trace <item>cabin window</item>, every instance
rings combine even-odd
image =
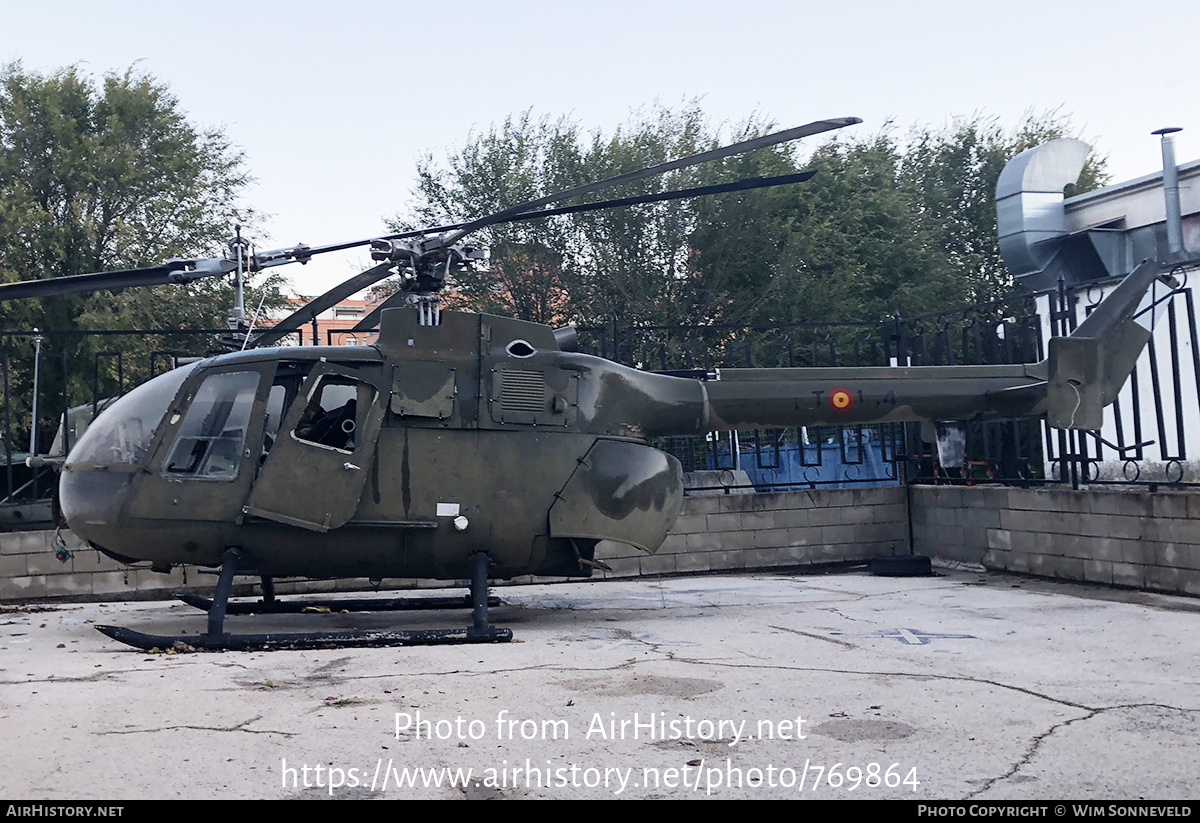
[[[278,436],[284,418],[296,397],[300,394],[302,384],[313,366],[313,362],[300,362],[284,361],[279,364],[268,398],[264,426],[263,457],[268,453]]]
[[[194,396],[177,433],[164,468],[164,474],[168,476],[223,480],[233,480],[237,476],[253,406],[260,380],[259,372],[233,372],[212,375],[205,379]]]
[[[353,453],[357,444],[357,433],[363,425],[367,411],[374,405],[377,393],[373,386],[344,376],[336,375],[324,375],[308,395],[305,408],[293,432],[296,440]]]

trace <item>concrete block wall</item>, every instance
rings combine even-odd
[[[71,556],[62,563],[55,555],[55,531],[32,531],[0,534],[0,600],[5,601],[58,597],[85,600],[120,599],[120,593],[138,589],[148,571],[126,567],[82,545],[72,533],[63,530],[61,537]]]
[[[211,570],[188,566],[176,567],[169,573],[153,572],[144,563],[133,567],[121,564],[81,543],[70,531],[63,530],[61,536],[70,556],[64,563],[55,556],[55,531],[12,532],[0,534],[0,603],[53,599],[68,601],[130,600],[166,598],[179,591],[209,591],[215,586],[216,578]],[[279,594],[333,592],[368,591],[377,586],[367,578],[340,578],[328,580],[308,580],[280,581],[276,587]],[[389,580],[385,588],[433,588],[445,586],[445,582],[413,579]],[[234,594],[241,597],[260,593],[256,583],[240,582],[234,586]]]
[[[899,487],[872,488],[686,497],[678,520],[657,553],[651,556],[625,545],[601,543],[596,556],[612,567],[614,572],[596,572],[596,576],[609,577],[765,568],[866,560],[878,554],[909,553],[905,491]]]
[[[1180,594],[1200,595],[1200,493],[1092,488],[1084,490],[1053,488],[1024,489],[981,486],[917,486],[912,489],[913,538],[919,552],[940,558],[979,563],[991,569]]]
[[[596,555],[614,571],[596,571],[596,578],[778,567],[864,560],[877,554],[909,551],[904,490],[897,487],[760,494],[716,494],[686,498],[677,524],[654,556],[622,544],[602,543]],[[0,534],[0,603],[29,599],[102,600],[165,598],[180,590],[209,590],[215,585],[215,577],[193,567],[176,568],[168,575],[122,565],[79,543],[68,531],[62,533],[73,556],[65,565],[54,558],[53,531]],[[278,581],[278,593],[360,591],[373,589],[372,582],[364,579]],[[382,585],[389,590],[447,586],[445,581],[388,578]],[[257,587],[248,582],[235,585],[235,595],[258,594]],[[524,577],[513,582],[533,582],[536,578]]]
[[[1181,594],[1200,595],[1200,493],[1133,490],[1014,489],[997,486],[916,486],[911,489],[915,550],[939,559],[981,564],[991,569]],[[598,578],[797,566],[865,560],[876,555],[909,552],[905,488],[880,488],[751,494],[717,494],[685,498],[682,512],[661,549],[653,556],[621,544],[601,543],[596,556],[613,570],[595,572]],[[53,531],[0,534],[0,602],[30,599],[157,599],[182,589],[210,590],[216,579],[193,568],[175,569],[168,576],[142,568],[129,569],[80,544],[67,532],[62,533],[73,558],[63,565],[54,556]],[[316,581],[279,581],[279,593],[363,591],[374,587],[366,578]],[[410,579],[387,579],[386,589],[444,587],[445,582]],[[251,594],[250,583],[234,587],[237,595]]]

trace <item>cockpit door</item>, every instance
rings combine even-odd
[[[357,508],[373,458],[388,395],[376,385],[373,374],[369,376],[352,368],[321,363],[313,369],[288,411],[272,443],[264,443],[264,461],[243,509],[245,514],[325,533],[346,524]]]

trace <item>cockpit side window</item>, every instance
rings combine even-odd
[[[179,428],[163,468],[163,474],[169,477],[232,480],[237,476],[251,413],[261,377],[258,371],[216,373],[206,378],[197,391]]]
[[[267,402],[262,457],[266,456],[278,436],[282,422],[300,392],[303,383],[313,366],[312,362],[281,361],[276,372]]]

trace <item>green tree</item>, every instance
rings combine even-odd
[[[457,277],[449,300],[478,310],[506,312],[541,322],[601,323],[614,314],[630,320],[670,322],[682,317],[675,299],[689,277],[687,239],[693,222],[686,204],[664,203],[492,226],[474,238],[492,248],[490,267]],[[676,113],[659,109],[633,117],[609,137],[597,132],[587,137],[569,120],[534,119],[529,111],[471,139],[463,150],[450,154],[443,167],[428,156],[418,167],[414,218],[392,223],[397,230],[474,219],[539,197],[699,151],[711,144],[699,109],[693,106]],[[646,194],[692,185],[699,179],[695,170],[680,171],[605,191],[595,199]]]
[[[885,133],[864,140],[832,141],[816,150],[806,166],[817,172],[787,209],[787,230],[775,260],[769,268],[770,282],[747,298],[749,318],[755,322],[818,322],[880,320],[897,310],[906,315],[959,305],[966,299],[966,288],[955,278],[928,222],[914,218],[912,203],[897,183],[900,149]]]
[[[691,242],[707,284],[720,281],[713,276],[718,269],[738,273],[728,292],[721,292],[724,318],[730,322],[826,322],[838,320],[878,321],[897,311],[908,317],[996,299],[1009,294],[1014,286],[998,250],[994,199],[996,183],[1005,164],[1022,150],[1071,133],[1070,122],[1053,114],[1027,115],[1015,128],[1003,129],[994,119],[960,119],[941,129],[919,128],[902,141],[889,126],[873,136],[838,138],[818,148],[805,165],[816,177],[799,187],[787,187],[759,194],[763,207],[739,201],[727,220],[701,219]],[[1088,191],[1104,182],[1104,160],[1090,158],[1074,191]],[[697,202],[699,215],[725,206]]]
[[[947,254],[949,264],[966,285],[971,300],[982,302],[1006,296],[1014,286],[998,250],[995,199],[996,184],[1004,167],[1018,153],[1051,140],[1074,135],[1069,119],[1052,111],[1039,114],[1029,113],[1014,127],[1006,129],[996,119],[979,116],[957,119],[937,130],[927,127],[913,129],[898,167],[898,178],[916,213],[930,226],[935,242]],[[1072,195],[1096,189],[1107,182],[1106,159],[1093,153],[1071,191]]]
[[[218,129],[202,130],[189,123],[174,96],[151,76],[132,70],[97,81],[73,67],[42,75],[13,64],[0,69],[0,282],[48,278],[154,264],[175,256],[219,255],[236,222],[253,224],[254,215],[240,208],[239,197],[248,181],[244,158]],[[210,328],[222,323],[232,303],[228,284],[217,280],[188,285],[0,303],[2,329]],[[3,345],[14,357],[10,385],[15,400],[28,396],[30,378],[24,365],[31,348],[28,340],[6,338]],[[110,348],[111,341],[95,344],[76,334],[47,341],[76,362],[87,362],[98,348]],[[265,280],[266,289],[278,296],[280,282],[277,278]],[[83,386],[73,386],[72,396],[84,393]],[[246,301],[256,306],[257,295]]]
[[[457,299],[468,307],[509,313],[544,322],[602,323],[615,314],[625,323],[826,323],[832,321],[880,321],[897,311],[905,315],[925,314],[1002,296],[1013,288],[996,241],[994,188],[1002,167],[1020,150],[1070,133],[1069,121],[1052,114],[1028,117],[1009,131],[987,118],[960,120],[943,129],[916,129],[903,141],[889,125],[878,133],[834,139],[821,145],[801,165],[796,146],[777,146],[608,191],[596,198],[619,197],[751,177],[787,174],[805,168],[817,174],[803,184],[491,227],[481,240],[492,248],[491,267],[456,281]],[[716,146],[717,134],[695,104],[674,112],[659,108],[637,114],[607,137],[598,132],[586,137],[571,120],[536,120],[527,113],[474,138],[440,165],[429,156],[418,168],[416,216],[406,228],[474,218],[547,194]],[[774,128],[760,117],[735,128],[733,139],[746,139]],[[1092,160],[1076,190],[1085,191],[1103,180],[1103,160]]]

